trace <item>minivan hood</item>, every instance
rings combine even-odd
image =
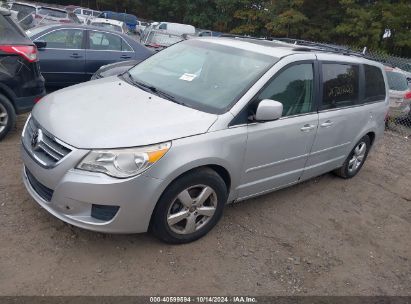
[[[174,139],[205,133],[217,119],[217,115],[203,112],[172,102],[142,90],[114,76],[69,87],[46,96],[34,107],[32,114],[35,120],[47,131],[57,138],[74,147],[86,149],[135,147],[168,141]]]

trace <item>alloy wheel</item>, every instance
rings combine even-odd
[[[362,164],[366,154],[367,148],[367,146],[365,142],[361,141],[355,148],[352,157],[348,163],[348,170],[351,174],[352,173],[358,170],[361,165]]]
[[[217,205],[217,196],[215,191],[210,186],[202,185],[195,185],[184,190],[179,194],[170,205],[167,215],[167,223],[169,227],[174,233],[181,234],[191,234],[203,228],[212,218],[216,211]]]
[[[6,127],[8,123],[8,114],[6,109],[5,106],[0,103],[0,132],[2,132]]]

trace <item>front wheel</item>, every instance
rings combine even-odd
[[[335,174],[341,177],[346,179],[354,177],[358,173],[362,167],[368,155],[369,150],[371,145],[370,137],[367,135],[360,139],[360,140],[355,146],[345,161],[342,167],[334,171]]]
[[[227,199],[227,188],[223,179],[212,169],[204,168],[188,172],[173,182],[165,191],[161,197],[153,213],[151,224],[151,230],[155,236],[168,243],[179,244],[191,242],[200,238],[209,232],[217,223],[222,215],[223,209]]]

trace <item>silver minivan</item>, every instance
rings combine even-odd
[[[109,77],[69,87],[46,96],[36,105],[24,128],[22,136],[23,180],[30,195],[47,211],[67,223],[90,230],[112,233],[137,233],[150,231],[162,240],[172,243],[186,243],[200,238],[213,228],[221,217],[226,203],[240,201],[292,185],[331,171],[344,178],[353,178],[362,167],[372,146],[383,134],[388,105],[386,75],[382,65],[357,55],[341,54],[311,47],[302,47],[278,42],[224,37],[220,38],[200,38],[181,42],[152,56],[120,76]]]

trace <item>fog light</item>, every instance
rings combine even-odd
[[[99,220],[105,221],[109,221],[114,218],[114,217],[117,213],[119,209],[119,206],[101,205],[92,204],[91,214],[91,218],[92,217]]]

